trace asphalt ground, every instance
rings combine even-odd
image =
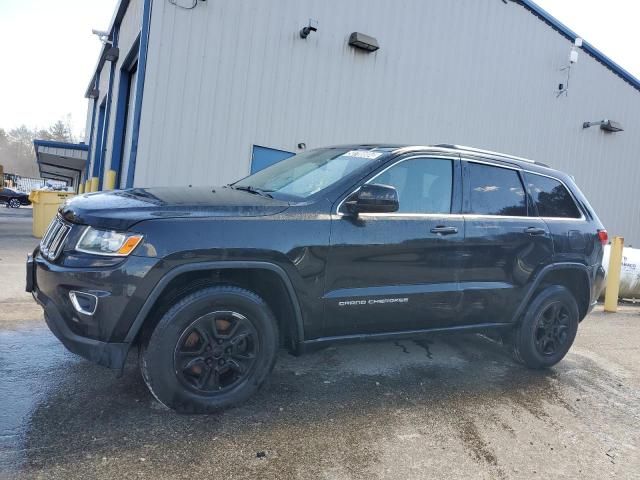
[[[333,347],[297,359],[282,351],[274,371],[265,387],[247,403],[219,414],[204,416],[177,415],[158,404],[146,389],[132,354],[122,377],[67,352],[43,323],[41,310],[24,290],[24,256],[38,243],[31,235],[31,210],[0,208],[0,478],[75,478],[380,479],[468,478],[481,479],[640,478],[640,308],[623,306],[617,314],[604,314],[599,307],[581,324],[576,343],[564,361],[549,371],[531,371],[514,363],[505,347],[478,336],[438,336],[422,341],[391,342]]]

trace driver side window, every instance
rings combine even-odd
[[[416,158],[399,162],[369,182],[370,183],[388,185],[396,188],[399,199],[399,209],[396,213],[419,214],[447,214],[451,211],[453,176],[453,165],[452,160],[431,158]]]

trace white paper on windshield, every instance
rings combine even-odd
[[[353,150],[344,154],[343,156],[362,158],[371,159],[375,159],[379,157],[384,153],[382,152],[371,151],[361,150]]]

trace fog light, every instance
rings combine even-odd
[[[98,302],[98,297],[92,294],[84,292],[74,291],[69,291],[69,297],[72,304],[76,311],[82,314],[90,316],[94,314],[97,308]]]

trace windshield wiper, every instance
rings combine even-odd
[[[274,198],[271,194],[266,191],[250,186],[239,186],[231,185],[230,183],[229,187],[238,190],[245,191],[250,193],[259,195],[270,198]]]

